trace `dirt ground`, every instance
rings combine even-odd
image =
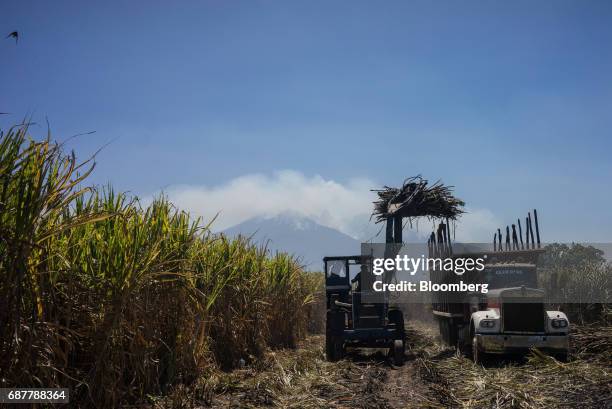
[[[256,374],[249,380],[251,374],[249,370],[244,370],[244,375],[234,391],[216,396],[212,406],[220,408],[242,408],[266,406],[288,408],[411,408],[423,407],[422,402],[436,401],[425,383],[419,378],[414,360],[409,358],[404,366],[395,368],[382,350],[354,350],[349,352],[345,360],[337,363],[329,363],[324,360],[324,336],[313,336],[305,343],[302,348],[292,355],[286,356],[286,351],[273,353],[272,364],[264,371]]]
[[[532,355],[528,358],[498,360],[480,367],[438,342],[437,330],[427,324],[412,320],[407,327],[406,364],[395,368],[382,350],[353,350],[341,362],[331,363],[324,361],[324,336],[311,336],[296,350],[271,351],[265,358],[232,372],[211,375],[205,382],[188,390],[180,390],[155,406],[178,408],[210,407],[217,408],[386,408],[574,408],[612,408],[612,365],[609,351],[611,328],[598,335],[584,334],[582,344],[574,347],[574,358],[568,363],[561,363],[547,356]]]

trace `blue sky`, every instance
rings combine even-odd
[[[92,130],[97,132],[71,141],[70,146],[84,157],[111,141],[98,157],[98,166],[92,180],[145,196],[162,189],[196,189],[220,192],[234,180],[258,174],[273,185],[278,171],[290,170],[302,175],[307,183],[319,175],[326,181],[353,188],[357,177],[376,185],[401,183],[404,177],[420,173],[456,186],[456,192],[473,208],[489,211],[498,221],[509,222],[533,207],[540,209],[546,239],[612,241],[612,160],[612,3],[604,1],[499,2],[326,2],[308,1],[182,2],[126,1],[85,2],[4,1],[0,6],[0,30],[22,32],[18,46],[9,39],[0,42],[0,111],[13,113],[0,118],[2,129],[29,114],[41,125],[32,131],[46,133],[45,115],[57,139]]]

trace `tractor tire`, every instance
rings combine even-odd
[[[342,359],[344,355],[344,351],[343,340],[341,337],[335,336],[326,336],[326,360],[330,362],[335,362]]]
[[[405,344],[403,340],[395,340],[392,349],[391,347],[392,353],[392,355],[393,365],[397,366],[401,366],[404,364],[405,358]]]
[[[335,359],[336,361],[341,360],[344,358],[344,343],[342,338],[340,337],[335,337],[334,346],[334,351]]]
[[[405,340],[405,327],[403,315],[402,311],[394,309],[388,312],[388,319],[391,324],[395,324],[395,326],[398,330],[398,335],[396,339]]]
[[[345,328],[345,314],[340,311],[328,310],[326,316],[326,334],[331,335],[342,335]]]
[[[334,348],[333,341],[333,336],[327,335],[326,334],[325,344],[326,348],[325,350],[325,354],[326,360],[330,362],[334,362],[335,360]]]
[[[478,346],[477,342],[477,338],[475,335],[472,339],[472,358],[474,363],[478,365],[482,365],[486,362],[487,354],[479,349]]]
[[[344,356],[343,341],[344,321],[345,317],[344,313],[340,312],[341,311],[328,310],[326,320],[326,359],[331,362],[339,361]]]

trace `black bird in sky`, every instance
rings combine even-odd
[[[18,31],[14,31],[9,34],[8,34],[6,38],[11,38],[11,37],[15,39],[17,45],[19,35]]]

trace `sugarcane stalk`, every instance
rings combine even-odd
[[[506,250],[510,250],[511,249],[510,242],[510,235],[509,226],[507,226],[506,229]]]
[[[523,241],[522,230],[520,218],[518,220],[517,218],[519,233],[521,249],[522,250],[524,249],[524,245]]]
[[[534,218],[536,230],[537,243],[537,247],[540,248],[540,240],[539,227],[538,220],[537,211],[538,210],[534,209]]]

